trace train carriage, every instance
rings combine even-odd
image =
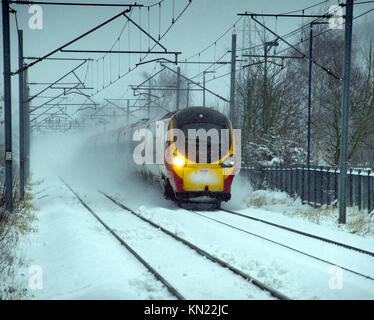
[[[98,145],[107,144],[110,139],[115,147],[114,154],[126,155],[126,165],[133,165],[135,170],[158,181],[162,187],[164,196],[181,204],[195,202],[211,203],[216,207],[220,206],[221,202],[231,200],[231,186],[235,172],[234,141],[234,136],[231,124],[227,117],[221,113],[210,108],[202,107],[191,107],[178,111],[171,112],[155,121],[143,120],[129,126],[120,128],[103,135],[94,137],[91,141]]]
[[[169,148],[164,156],[172,161],[165,161],[167,176],[166,184],[170,183],[172,191],[171,198],[175,198],[178,202],[212,202],[219,206],[221,201],[228,201],[231,196],[230,190],[232,181],[234,174],[234,151],[233,134],[230,122],[224,115],[210,108],[196,107],[182,110],[174,114],[169,121],[168,128],[171,136],[166,143]],[[173,131],[178,129],[182,132],[182,142],[175,141],[176,135]],[[192,130],[192,139],[190,133]]]

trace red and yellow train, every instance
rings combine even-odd
[[[222,201],[228,201],[231,197],[231,186],[235,173],[235,155],[234,133],[229,119],[223,114],[210,108],[202,107],[191,107],[178,111],[170,112],[161,118],[153,121],[145,120],[91,138],[89,142],[97,147],[114,147],[117,155],[127,154],[126,161],[127,165],[133,165],[135,170],[152,177],[160,183],[165,197],[181,204],[187,202],[202,202],[211,203],[218,208]]]

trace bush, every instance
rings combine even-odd
[[[18,175],[15,169],[13,184],[13,202],[14,208],[13,212],[5,211],[5,204],[4,174],[0,175],[1,190],[0,191],[0,300],[7,299],[19,299],[25,296],[27,289],[23,288],[18,284],[15,276],[16,274],[16,269],[24,264],[23,258],[16,252],[19,244],[20,236],[35,231],[32,227],[32,223],[36,218],[33,212],[34,208],[30,202],[32,200],[32,196],[26,192],[23,200],[21,201],[19,197],[19,192]]]

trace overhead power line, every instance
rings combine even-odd
[[[282,14],[292,14],[298,12],[302,12],[310,9],[325,3],[329,2],[331,0],[326,0],[322,1],[318,3],[305,8],[292,11],[284,13]]]
[[[334,73],[329,69],[319,63],[313,59],[310,59],[308,55],[307,55],[297,48],[291,44],[286,40],[282,37],[278,35],[273,31],[262,23],[252,16],[250,17],[265,29],[271,33],[278,39],[282,41],[292,48],[300,54],[307,59],[313,60],[312,61],[313,63],[338,80],[342,80],[342,78]]]
[[[58,52],[75,42],[81,39],[95,31],[102,27],[118,18],[124,14],[130,12],[131,10],[132,9],[127,9],[109,19],[97,26],[79,36],[63,45],[47,54],[35,61],[29,64],[27,64],[22,68],[11,74],[13,75],[17,74],[26,70],[32,66]]]
[[[155,43],[150,49],[150,50],[146,52],[144,56],[140,58],[141,63],[137,63],[132,68],[129,64],[129,68],[128,71],[119,74],[117,78],[109,83],[110,84],[105,85],[99,90],[98,90],[90,96],[92,97],[96,95],[111,86],[118,81],[132,72],[140,65],[150,61],[143,62],[144,60],[152,50],[156,47],[157,43]],[[187,3],[177,16],[173,19],[174,22],[170,24],[168,28],[161,34],[159,36],[158,41],[162,40],[168,33],[175,24],[181,17],[186,11],[191,4],[192,2],[191,0],[187,0]],[[162,1],[160,1],[158,4],[160,9]],[[153,61],[157,61],[160,59],[154,59],[156,60],[151,60],[153,63]],[[160,29],[159,32],[161,32]]]
[[[28,1],[10,0],[9,3],[12,4],[36,5],[47,5],[68,6],[86,6],[107,7],[143,7],[143,5],[135,4],[137,3],[131,4],[110,3],[93,3],[73,2],[56,2],[36,1]]]

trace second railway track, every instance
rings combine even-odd
[[[368,279],[374,281],[373,277],[356,271],[349,268],[343,266],[338,263],[326,260],[317,256],[301,250],[273,239],[267,235],[262,235],[255,232],[255,230],[251,230],[247,228],[240,227],[236,224],[231,224],[226,222],[221,219],[213,218],[208,216],[203,212],[199,212],[191,210],[190,209],[190,213],[198,215],[204,218],[226,226],[230,228],[234,229],[247,234],[253,236],[257,237],[278,245],[284,247],[301,254],[323,262],[329,265],[333,265],[342,269],[343,270],[347,271]],[[320,237],[315,237],[311,236],[303,232],[302,235],[314,239],[321,240]],[[339,245],[340,243],[333,241],[325,241],[334,245]],[[221,209],[221,211],[227,212],[229,213],[233,213],[233,211]],[[351,247],[347,247],[346,245],[341,245],[343,248],[351,250]],[[289,228],[283,228],[290,232]],[[357,251],[366,254],[366,252],[362,252],[358,250]],[[295,232],[299,234],[301,233]]]
[[[299,234],[265,225],[220,211],[206,211],[202,212],[209,218],[199,216],[191,211],[179,208],[149,207],[141,206],[138,210],[138,215],[167,230],[178,230],[178,234],[182,233],[185,240],[191,243],[196,243],[207,252],[212,252],[219,258],[244,272],[248,272],[264,283],[275,283],[274,288],[291,298],[314,299],[318,298],[327,299],[343,299],[359,297],[374,297],[373,283],[374,277],[373,273],[374,261],[371,256],[330,243],[303,236]],[[344,290],[334,292],[330,287],[329,281],[334,277],[334,269],[344,273]],[[116,196],[117,202],[128,202],[121,196]],[[228,218],[235,219],[235,224],[225,222]],[[213,222],[212,217],[217,221]]]
[[[289,298],[285,295],[272,288],[251,276],[241,271],[233,266],[222,260],[216,257],[199,247],[183,238],[172,232],[166,229],[160,225],[150,220],[145,218],[141,215],[132,210],[105,193],[101,192],[104,195],[114,203],[125,210],[131,213],[140,219],[148,223],[152,226],[160,230],[166,234],[179,241],[195,251],[199,254],[215,263],[219,264],[223,267],[228,269],[235,274],[240,276],[244,279],[251,282],[260,289],[268,292],[274,297],[283,300],[288,300]]]
[[[301,235],[307,237],[312,238],[332,244],[348,249],[356,251],[370,256],[374,257],[374,252],[353,246],[328,238],[309,233],[301,230],[299,230],[282,225],[271,222],[264,219],[262,219],[230,210],[226,209],[220,209],[220,212],[221,211],[247,219],[259,222],[270,225],[271,226]]]

